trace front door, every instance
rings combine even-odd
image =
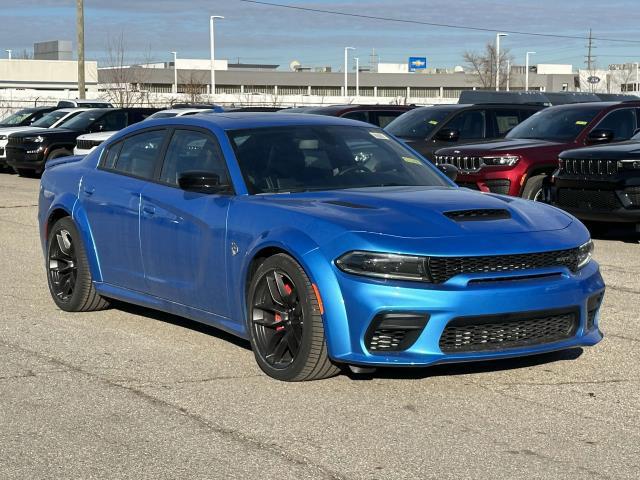
[[[159,182],[146,185],[142,192],[140,233],[142,257],[149,292],[154,296],[223,316],[228,316],[226,265],[227,252],[226,239],[226,222],[229,205],[233,197],[229,194],[206,194],[183,191],[178,185],[179,176],[185,171],[211,172],[216,173],[224,185],[230,183],[224,158],[217,141],[210,133],[197,129],[180,129],[174,130],[168,145],[160,174]]]

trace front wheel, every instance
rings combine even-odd
[[[526,183],[523,192],[522,196],[523,198],[535,201],[543,201],[543,182],[547,175],[546,174],[542,174],[531,177]]]
[[[47,271],[49,290],[54,301],[60,309],[71,312],[83,312],[100,310],[108,307],[109,303],[96,292],[92,279],[86,254],[77,229],[70,217],[64,217],[54,224],[49,233],[47,247]]]
[[[296,261],[286,254],[277,254],[265,260],[258,268],[251,282],[248,297],[249,328],[252,346],[257,363],[266,374],[274,378],[285,381],[299,381],[323,379],[336,375],[340,369],[329,360],[319,302],[311,282],[302,268]]]

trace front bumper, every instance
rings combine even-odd
[[[380,366],[424,366],[442,363],[466,362],[524,356],[576,347],[596,345],[603,337],[598,327],[599,319],[598,309],[593,312],[592,325],[588,328],[589,299],[603,293],[605,287],[596,262],[592,262],[574,275],[566,268],[544,269],[526,272],[530,275],[536,274],[549,276],[522,279],[522,273],[499,275],[504,281],[473,282],[481,279],[479,275],[460,275],[440,285],[428,285],[410,282],[385,282],[347,274],[336,271],[348,327],[348,336],[331,330],[344,324],[332,321],[331,312],[325,312],[329,353],[333,360],[345,364]],[[494,348],[490,350],[448,353],[441,351],[440,339],[448,324],[455,319],[462,317],[495,316],[507,318],[511,315],[527,312],[553,311],[573,309],[577,316],[577,326],[571,336],[552,342],[507,348]],[[428,321],[415,342],[404,351],[372,352],[367,344],[367,331],[376,316],[385,312],[416,313],[429,315]]]
[[[565,180],[556,178],[552,183],[546,182],[543,186],[543,193],[545,202],[562,209],[582,220],[590,221],[609,222],[640,223],[640,177],[632,182],[611,182],[580,180]]]
[[[6,149],[6,163],[10,166],[16,168],[22,168],[40,171],[44,169],[45,159],[45,146],[38,144],[32,144],[34,145],[20,146],[8,146]]]
[[[457,177],[456,182],[459,186],[473,189],[485,192],[515,196],[519,196],[521,191],[523,176],[526,172],[520,170],[520,165],[511,168],[501,167],[485,167],[476,172],[461,172]]]

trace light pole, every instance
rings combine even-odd
[[[636,93],[639,89],[639,69],[640,63],[638,62],[634,62],[636,69],[636,79],[634,91],[636,91]]]
[[[509,34],[503,33],[497,33],[496,36],[496,91],[499,91],[499,86],[500,66],[500,37],[504,37],[508,35]]]
[[[348,98],[348,50],[355,50],[355,48],[353,47],[345,47],[344,50],[344,96]]]
[[[532,54],[536,54],[536,52],[532,51],[528,51],[527,53],[526,51],[525,70],[525,91],[529,91],[529,56]]]
[[[76,0],[76,20],[77,38],[78,60],[78,97],[81,99],[85,99],[86,95],[85,68],[85,50],[84,27],[84,0]]]
[[[13,50],[9,49],[4,50],[8,53],[8,59],[11,60],[12,58],[12,51]]]
[[[173,93],[177,94],[178,93],[178,89],[177,68],[177,51],[173,51],[169,53],[173,53],[174,61],[174,69],[173,67],[174,73]]]
[[[356,66],[356,97],[359,97],[359,58],[357,57],[353,57],[355,58]]]
[[[506,87],[506,91],[509,91],[510,89],[510,60],[507,60],[507,74]]]
[[[210,18],[210,44],[211,66],[210,64],[211,72],[211,95],[215,95],[215,55],[214,42],[215,38],[214,31],[214,19],[224,19],[224,16],[211,15]]]

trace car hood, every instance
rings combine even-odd
[[[441,149],[436,152],[439,155],[456,155],[460,154],[473,155],[480,155],[488,153],[503,152],[516,153],[521,150],[529,150],[533,148],[547,148],[553,146],[560,146],[566,144],[562,142],[557,142],[535,139],[504,139],[502,140],[477,143],[461,146],[454,146]]]
[[[633,142],[629,141],[612,144],[569,150],[562,153],[560,157],[564,159],[607,159],[616,160],[629,158],[634,159],[640,158],[640,142],[637,141]]]
[[[38,134],[44,137],[50,136],[63,135],[78,135],[79,132],[70,129],[62,128],[53,128],[43,129],[39,128],[35,129],[32,127],[30,127],[26,130],[14,133],[13,135],[18,137],[29,136],[35,131],[39,132]]]
[[[40,127],[27,126],[23,126],[21,127],[8,127],[0,128],[0,135],[7,135],[18,132],[30,130],[32,131],[37,130],[45,130],[44,128]]]
[[[98,132],[94,133],[84,134],[78,137],[78,140],[94,140],[103,141],[109,138],[113,135],[117,133],[117,131],[106,131],[102,132]]]
[[[477,235],[495,235],[560,230],[569,226],[573,220],[571,216],[549,206],[511,197],[482,193],[466,189],[446,187],[386,187],[307,193],[268,195],[252,197],[278,207],[301,212],[339,225],[347,231],[371,233],[406,238],[435,238]],[[472,217],[470,210],[496,210],[497,217]],[[452,216],[451,212],[468,211],[467,215]]]

